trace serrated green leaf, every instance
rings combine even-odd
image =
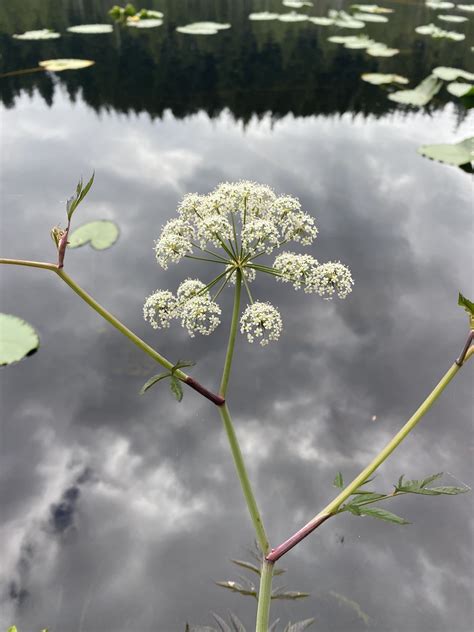
[[[168,372],[163,372],[161,373],[151,377],[142,387],[139,392],[140,395],[142,395],[153,386],[160,381],[168,377],[170,377],[170,373]]]
[[[370,492],[364,493],[359,492],[356,497],[351,500],[349,504],[352,506],[359,505],[368,501],[373,501],[382,499],[387,497],[387,495],[374,492]]]
[[[438,487],[430,488],[430,491],[435,492],[441,495],[455,495],[468,492],[471,489],[467,486],[462,488],[461,487],[447,486],[442,486]]]
[[[403,484],[403,480],[405,475],[401,475],[399,478],[397,485],[395,487],[396,489],[402,486]]]
[[[443,476],[443,472],[441,472],[432,475],[420,481],[420,487],[424,487],[435,480],[439,479]]]
[[[195,366],[197,364],[193,361],[189,360],[178,360],[176,364],[172,367],[171,372],[173,373],[177,370],[183,368]]]
[[[171,375],[170,385],[170,389],[172,393],[178,402],[181,402],[183,397],[183,392],[181,384],[179,380],[173,375]]]
[[[404,519],[384,509],[377,507],[360,507],[360,514],[397,524],[405,525],[410,523]]]
[[[259,568],[255,565],[249,562],[241,560],[232,559],[231,561],[235,564],[241,567],[251,571],[255,573],[260,576],[261,572],[260,568]]]
[[[459,292],[458,303],[458,305],[462,307],[472,316],[474,316],[474,303],[465,297]]]
[[[314,623],[315,619],[313,618],[312,618],[300,621],[293,624],[290,622],[286,627],[284,632],[302,632],[305,630]]]
[[[95,173],[93,173],[90,179],[84,188],[83,183],[82,177],[79,181],[76,187],[75,195],[68,199],[66,206],[67,206],[67,216],[70,221],[75,210],[79,205],[85,197],[89,191],[94,181]]]
[[[341,472],[338,472],[335,478],[334,477],[333,486],[334,486],[342,489],[344,485],[343,481],[343,477]]]
[[[342,510],[346,510],[355,515],[360,516],[361,514],[361,510],[357,505],[347,504],[343,506]]]

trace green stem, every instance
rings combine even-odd
[[[264,560],[262,564],[260,582],[257,611],[256,626],[256,632],[267,632],[269,625],[269,618],[271,601],[272,583],[274,564],[265,560]]]
[[[57,271],[57,264],[54,263],[40,262],[26,260],[8,259],[4,258],[0,258],[0,264],[12,265],[32,267],[37,268],[45,269],[53,271]]]
[[[415,427],[435,402],[460,369],[458,365],[454,363],[438,384],[413,415],[400,430],[377,455],[365,469],[330,503],[301,529],[271,552],[267,559],[275,562],[327,519],[336,513],[340,506],[350,497],[352,493],[366,481],[371,475],[391,454]],[[467,354],[467,359],[473,354]]]
[[[227,404],[223,406],[219,407],[219,412],[221,416],[228,439],[235,466],[245,499],[255,531],[257,540],[264,557],[270,549],[269,544],[260,514],[252,489],[238,441]]]
[[[236,280],[232,318],[223,372],[219,392],[220,395],[225,398],[229,380],[238,325],[240,310],[240,302],[242,282],[242,274],[240,269],[236,269]]]

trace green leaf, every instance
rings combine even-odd
[[[241,567],[251,571],[255,573],[260,576],[261,572],[260,568],[259,568],[255,565],[249,562],[241,560],[232,559],[231,561],[235,564]]]
[[[230,580],[224,581],[216,581],[215,584],[219,586],[246,596],[256,596],[257,594],[256,590],[250,587],[246,587],[240,583]]]
[[[417,150],[421,155],[440,162],[456,166],[464,165],[473,161],[474,159],[474,137],[472,137],[455,144],[441,144],[420,146]]]
[[[81,25],[74,26],[66,28],[68,32],[79,34],[100,34],[109,33],[113,32],[113,27],[109,24],[85,24]]]
[[[343,477],[341,472],[338,472],[333,482],[333,486],[337,487],[342,489],[344,485],[343,481]]]
[[[379,500],[388,497],[384,494],[372,492],[357,492],[357,496],[351,500],[349,504],[352,506],[355,505],[359,505],[366,502],[371,501]]]
[[[470,314],[472,316],[474,316],[474,303],[465,297],[460,293],[459,294],[458,301],[458,305],[464,308],[466,312]]]
[[[430,491],[437,493],[435,494],[448,495],[455,495],[465,493],[471,490],[467,486],[462,488],[458,487],[448,486],[441,486],[439,487],[430,488]]]
[[[446,88],[449,93],[455,96],[460,98],[470,94],[474,86],[470,84],[462,82],[452,82],[447,85]]]
[[[410,524],[409,522],[402,518],[384,509],[377,507],[360,507],[360,515],[366,515],[371,517],[401,525]]]
[[[16,626],[12,626],[8,628],[7,632],[18,632],[17,628]]]
[[[286,626],[284,632],[302,632],[305,630],[314,623],[315,619],[314,618],[310,618],[310,619],[303,620],[292,624],[291,622]]]
[[[139,392],[140,395],[142,395],[158,382],[168,377],[170,377],[170,373],[168,372],[163,372],[152,377],[143,385]]]
[[[361,514],[361,509],[356,505],[354,505],[350,503],[348,503],[342,507],[342,510],[346,510],[355,515],[360,516]]]
[[[117,240],[119,236],[119,228],[115,223],[109,220],[97,220],[79,226],[70,236],[68,240],[68,244],[69,248],[77,248],[89,243],[96,250],[104,250],[110,248]]]
[[[271,598],[273,600],[296,600],[308,597],[310,596],[310,593],[297,591],[288,591],[278,588],[277,588],[272,591]]]
[[[79,181],[76,187],[76,192],[72,197],[68,199],[67,204],[67,216],[70,221],[75,210],[79,205],[85,197],[89,191],[92,185],[94,180],[95,174],[93,173],[90,179],[84,188],[82,178]]]
[[[442,477],[444,473],[440,472],[429,476],[426,478],[421,480],[420,485],[420,487],[424,487],[430,483]]]
[[[440,89],[443,82],[433,75],[430,75],[423,80],[416,88],[409,90],[402,90],[394,92],[388,95],[389,99],[398,103],[420,107],[426,105],[437,93]]]
[[[231,622],[234,628],[234,632],[246,632],[245,628],[241,621],[239,620],[237,616],[230,612],[229,614]]]
[[[176,364],[172,367],[171,372],[172,374],[179,369],[189,367],[195,366],[197,364],[193,361],[189,360],[178,360]]]
[[[171,391],[175,397],[178,402],[181,402],[183,397],[183,392],[181,384],[179,380],[173,375],[171,375],[170,388]]]
[[[40,344],[39,336],[31,325],[16,316],[7,314],[0,313],[0,366],[7,365],[17,362],[26,356],[31,355],[37,350]]]

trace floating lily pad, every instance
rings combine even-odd
[[[456,8],[459,10],[469,12],[474,12],[474,5],[472,5],[458,4]]]
[[[261,21],[274,20],[278,19],[278,18],[280,14],[276,13],[273,13],[265,11],[266,12],[262,12],[252,13],[249,15],[249,19],[253,21]]]
[[[457,97],[462,97],[468,95],[474,87],[472,84],[465,83],[461,82],[452,82],[447,85],[446,88],[448,92]]]
[[[161,26],[164,20],[156,18],[158,19],[150,19],[130,20],[126,20],[126,26],[141,29],[155,28]]]
[[[373,40],[365,36],[358,36],[360,37],[355,36],[355,37],[348,38],[345,44],[345,48],[352,49],[368,49],[378,44]]]
[[[409,80],[407,78],[397,74],[370,73],[365,73],[360,76],[363,80],[374,85],[378,85],[394,83],[405,84],[409,83]]]
[[[344,11],[329,10],[328,14],[329,18],[333,19],[333,24],[342,28],[346,28],[357,29],[362,28],[366,25],[362,21],[354,19],[351,15]]]
[[[313,6],[313,2],[311,2],[303,0],[283,0],[282,4],[287,7],[297,9],[302,8],[305,6],[309,6],[309,7]]]
[[[424,156],[437,161],[456,166],[465,165],[471,163],[474,159],[474,137],[472,137],[455,144],[444,144],[426,145],[422,146],[417,149],[418,153]]]
[[[309,21],[317,25],[324,26],[328,26],[334,24],[334,20],[330,18],[324,17],[308,17],[308,21]]]
[[[225,30],[231,27],[231,25],[226,23],[204,22],[196,22],[181,27],[177,27],[176,31],[184,34],[201,35],[212,35],[217,34],[221,30]]]
[[[56,39],[60,37],[60,34],[50,29],[43,29],[39,30],[26,31],[22,34],[13,34],[13,38],[20,40],[39,40]]]
[[[460,69],[449,67],[440,66],[433,69],[432,74],[441,79],[447,81],[454,81],[459,78],[470,80],[474,80],[474,74]]]
[[[100,220],[87,223],[79,227],[69,236],[68,243],[69,248],[77,248],[89,243],[95,250],[103,250],[112,246],[117,240],[119,236],[119,231],[118,227],[113,221],[107,220]]]
[[[391,48],[386,45],[382,43],[375,43],[375,44],[367,48],[366,52],[370,55],[376,57],[391,57],[399,53],[399,49]]]
[[[355,4],[350,6],[351,8],[365,13],[376,14],[393,13],[393,9],[385,8],[386,7],[381,7],[375,4]]]
[[[389,99],[398,103],[420,107],[426,105],[437,93],[440,90],[442,83],[436,76],[430,75],[421,82],[415,89],[397,91],[387,96]]]
[[[431,8],[437,10],[444,10],[454,8],[455,4],[451,2],[447,2],[435,0],[427,0],[425,3],[428,8]]]
[[[113,32],[113,26],[109,24],[85,24],[81,25],[78,25],[66,28],[69,32],[81,34],[102,34],[109,33]]]
[[[427,25],[423,25],[415,28],[416,32],[423,35],[428,35],[435,39],[450,39],[456,41],[461,41],[465,39],[465,35],[454,31],[449,31],[442,29],[431,23],[432,24]]]
[[[382,15],[375,14],[371,13],[363,13],[357,12],[353,14],[354,19],[359,20],[363,22],[372,22],[379,23],[388,22],[388,18]]]
[[[309,18],[308,17],[307,15],[298,13],[294,11],[291,12],[282,14],[281,13],[278,17],[279,21],[286,22],[300,22],[305,21]]]
[[[468,20],[468,18],[464,16],[452,15],[438,15],[437,18],[443,21],[456,23],[460,23],[464,22]]]
[[[96,63],[92,60],[76,59],[69,59],[65,58],[63,59],[56,59],[44,60],[39,62],[39,66],[50,72],[61,72],[67,70],[76,70],[81,69],[92,66]]]
[[[39,336],[32,326],[17,316],[0,313],[0,365],[8,365],[18,361],[28,355],[32,355],[38,348],[40,344]]]

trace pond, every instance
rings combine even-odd
[[[112,32],[92,35],[67,32],[68,26],[111,22],[109,0],[15,0],[0,6],[0,73],[36,68],[40,60],[63,58],[91,59],[93,67],[58,73],[41,71],[1,78],[2,257],[55,260],[50,228],[65,220],[65,204],[80,177],[96,172],[93,188],[76,213],[75,224],[101,219],[114,220],[121,230],[117,244],[104,252],[85,247],[68,252],[65,270],[93,296],[166,357],[196,360],[190,373],[212,389],[218,388],[230,320],[232,291],[222,292],[223,323],[212,336],[190,338],[178,325],[155,332],[142,318],[143,301],[154,289],[174,289],[187,276],[206,278],[206,264],[191,260],[163,271],[154,260],[153,243],[186,192],[207,193],[223,181],[254,180],[296,197],[316,219],[320,234],[310,250],[319,261],[339,260],[350,267],[356,286],[345,300],[326,301],[261,275],[252,286],[253,294],[280,307],[284,329],[279,342],[260,348],[239,335],[228,398],[271,543],[277,545],[308,521],[337,494],[332,481],[339,470],[349,482],[414,412],[459,354],[467,334],[466,314],[457,305],[458,290],[472,298],[472,182],[465,170],[425,158],[416,152],[420,145],[458,142],[473,134],[468,102],[442,88],[424,108],[402,105],[387,98],[397,87],[362,82],[361,73],[395,73],[409,78],[412,89],[440,65],[473,71],[473,15],[469,11],[432,9],[419,1],[382,2],[389,22],[368,22],[362,31],[300,22],[249,21],[250,12],[288,12],[278,0],[149,0],[146,7],[164,12],[163,25],[145,30],[115,24]],[[219,416],[212,405],[187,388],[179,405],[163,385],[139,396],[141,385],[156,372],[156,364],[121,336],[48,271],[2,265],[2,311],[24,318],[38,330],[42,344],[35,355],[2,370],[1,525],[2,542],[0,630],[15,623],[22,632],[48,627],[51,632],[174,632],[190,624],[213,625],[212,611],[226,617],[232,610],[251,631],[256,600],[227,591],[214,583],[246,574],[229,560],[248,559],[254,537]],[[343,513],[321,527],[281,560],[288,573],[274,583],[311,594],[307,599],[274,601],[271,617],[284,623],[315,617],[314,630],[401,632],[467,632],[473,621],[472,496],[412,496],[393,500],[388,508],[412,523],[402,526]],[[388,492],[401,474],[417,479],[442,470],[446,485],[473,485],[472,366],[466,366],[408,439],[381,468],[373,485]],[[334,35],[352,36],[362,32],[400,53],[380,58],[327,40]],[[211,37],[178,33],[176,27],[199,21],[232,24]],[[417,26],[431,24],[466,35],[463,41],[437,39],[415,32]],[[320,0],[297,11],[312,16],[328,16],[328,9],[349,10],[350,3]],[[11,36],[44,27],[62,34],[58,39],[23,41]],[[457,24],[438,20],[439,13],[469,18]]]

